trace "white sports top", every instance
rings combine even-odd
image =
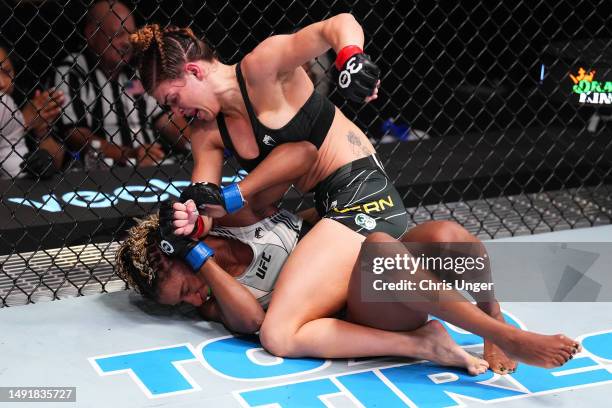
[[[243,227],[233,227],[217,226],[210,230],[209,235],[237,240],[250,246],[253,253],[253,259],[243,274],[235,278],[250,291],[263,306],[267,306],[277,279],[283,266],[289,255],[297,244],[303,221],[300,217],[285,210],[280,210],[279,212],[252,225]]]

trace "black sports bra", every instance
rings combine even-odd
[[[297,113],[286,125],[278,129],[271,129],[260,123],[256,115],[248,95],[245,82],[238,62],[235,68],[240,89],[250,120],[258,147],[260,153],[256,158],[248,160],[238,156],[228,132],[223,113],[219,113],[216,120],[224,144],[227,149],[231,150],[239,163],[246,170],[251,172],[272,150],[277,145],[288,142],[309,141],[319,148],[322,144],[332,124],[335,114],[335,106],[325,97],[314,91]]]

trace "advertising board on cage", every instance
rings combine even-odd
[[[595,79],[597,72],[596,70],[588,70],[582,67],[578,68],[576,75],[570,72],[569,76],[574,85],[572,87],[572,93],[578,96],[578,102],[583,104],[608,105],[612,104],[612,81],[602,79],[598,80]]]

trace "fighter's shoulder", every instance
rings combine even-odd
[[[255,48],[242,59],[240,68],[245,79],[249,85],[256,86],[260,83],[276,82],[295,71],[298,67],[293,67],[288,70],[283,67],[283,55],[287,53],[287,49],[290,45],[290,41],[291,35],[282,34],[269,37],[256,46]]]
[[[195,143],[207,146],[211,148],[216,148],[223,149],[223,145],[219,129],[216,120],[211,121],[198,121],[191,124],[191,133],[192,145]]]

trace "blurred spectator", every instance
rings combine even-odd
[[[15,105],[11,97],[6,94],[0,94],[0,162],[2,171],[0,174],[0,178],[10,178],[18,176],[20,172],[20,165],[26,156],[27,150],[23,134],[23,115]]]
[[[62,165],[63,151],[60,145],[50,135],[51,126],[60,114],[63,97],[61,92],[45,91],[36,90],[34,96],[26,102],[20,111],[11,96],[14,89],[15,71],[6,49],[0,47],[0,161],[2,169],[1,177],[15,177],[19,175],[21,168],[35,176],[48,177],[54,174]],[[26,146],[26,136],[30,136],[33,144],[31,153]]]
[[[89,9],[85,18],[83,34],[87,41],[87,48],[83,54],[71,54],[57,67],[54,82],[56,88],[63,91],[66,97],[64,112],[60,120],[60,126],[70,150],[82,153],[92,139],[101,139],[103,156],[113,159],[115,163],[124,164],[131,158],[139,165],[154,165],[164,159],[166,153],[157,141],[156,130],[161,134],[170,151],[188,151],[188,134],[182,135],[181,129],[187,128],[184,119],[175,116],[170,119],[170,115],[159,107],[154,99],[146,95],[129,64],[132,54],[128,37],[135,29],[135,23],[130,11],[124,4],[116,1],[97,1]]]

